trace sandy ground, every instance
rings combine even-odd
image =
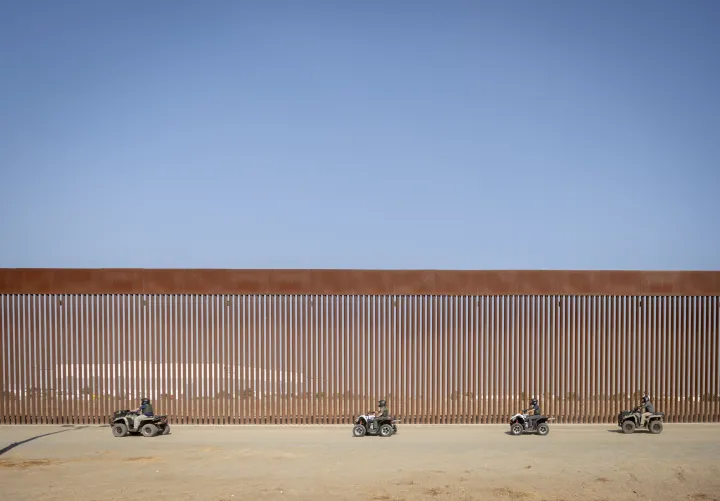
[[[667,424],[661,436],[643,432],[624,436],[613,425],[553,425],[549,436],[508,436],[506,426],[486,425],[464,426],[402,426],[396,436],[352,438],[350,426],[216,427],[175,426],[168,436],[114,438],[109,427],[0,426],[0,497],[4,500],[110,500],[127,499],[178,500],[335,499],[387,501],[396,500],[626,500],[720,500],[720,426]]]

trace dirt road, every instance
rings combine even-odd
[[[506,435],[507,426],[401,426],[398,434],[390,438],[369,437],[352,438],[351,427],[173,427],[171,435],[148,439],[141,437],[113,438],[109,427],[60,427],[28,426],[0,427],[0,482],[3,500],[97,500],[142,499],[165,500],[358,500],[587,500],[676,500],[705,501],[720,500],[720,426],[668,424],[661,436],[640,432],[633,435],[621,435],[613,425],[554,425],[548,437]]]

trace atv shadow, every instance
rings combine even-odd
[[[611,430],[607,430],[607,432],[611,433],[622,434],[626,434],[620,429],[609,429]],[[636,429],[633,433],[633,434],[644,433],[650,434],[650,431],[645,429]]]
[[[0,450],[0,456],[6,453],[19,446],[30,442],[38,439],[44,437],[57,434],[64,433],[80,429],[87,428],[87,426],[82,426],[78,427],[75,427],[54,432],[47,433],[35,436],[19,442],[15,442],[11,444]]]

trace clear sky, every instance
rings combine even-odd
[[[713,0],[671,1],[395,1],[185,1],[121,2],[31,0],[0,3],[0,267],[571,269],[720,269],[720,2]]]

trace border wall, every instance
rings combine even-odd
[[[140,396],[150,396],[157,413],[168,414],[173,424],[249,424],[348,423],[359,413],[375,407],[378,399],[386,398],[392,414],[409,423],[503,423],[536,395],[544,412],[562,423],[614,422],[619,411],[633,407],[644,391],[649,393],[657,409],[666,412],[668,422],[720,422],[720,272],[505,271],[216,270],[148,270],[0,269],[0,422],[4,424],[107,423],[113,410],[136,407]]]

